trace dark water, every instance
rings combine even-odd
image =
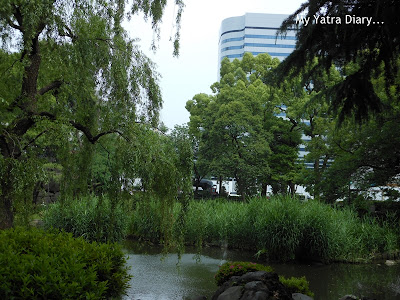
[[[234,251],[217,248],[203,248],[201,255],[196,255],[195,249],[186,248],[186,253],[179,259],[176,254],[162,255],[160,247],[151,247],[133,242],[127,242],[124,246],[129,256],[128,263],[131,267],[131,273],[134,277],[131,281],[131,287],[127,292],[125,299],[158,300],[192,299],[197,296],[203,295],[209,298],[217,288],[214,282],[214,275],[218,269],[219,265],[228,260],[252,261],[262,263],[266,262],[256,260],[252,253],[241,251]],[[310,284],[310,288],[315,294],[314,300],[337,300],[348,293],[359,297],[364,296],[380,300],[391,300],[400,299],[400,263],[393,266],[386,266],[383,262],[363,265],[351,264],[312,265],[300,264],[270,264],[278,274],[288,277],[293,276],[300,277],[305,275]]]

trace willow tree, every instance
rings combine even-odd
[[[127,136],[133,122],[157,124],[159,111],[162,103],[157,80],[158,76],[151,61],[143,54],[121,25],[127,10],[130,15],[141,12],[152,21],[153,28],[157,33],[166,3],[164,0],[134,1],[130,8],[125,7],[125,1],[109,1],[103,0],[93,1],[77,0],[73,1],[43,0],[25,1],[5,0],[0,3],[0,33],[2,50],[0,54],[1,60],[0,119],[0,228],[10,227],[13,223],[13,203],[17,196],[29,198],[29,188],[41,170],[35,160],[45,138],[48,143],[67,143],[75,137],[87,144],[95,144],[108,135]],[[175,0],[179,8],[177,18],[178,30],[183,4],[181,0]],[[175,37],[175,54],[178,51],[179,30]],[[73,147],[69,151],[75,151]]]

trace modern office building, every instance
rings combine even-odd
[[[231,60],[236,58],[241,59],[246,52],[250,52],[254,55],[262,53],[267,53],[281,60],[285,59],[295,48],[296,39],[294,30],[289,30],[285,36],[277,36],[277,31],[283,21],[289,15],[278,14],[246,13],[245,15],[236,17],[231,17],[223,20],[220,28],[219,47],[219,57],[218,62],[219,66],[223,58],[227,57]],[[218,66],[218,78],[219,76],[219,67]]]

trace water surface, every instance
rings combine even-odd
[[[131,267],[130,273],[134,276],[131,281],[131,286],[125,299],[144,300],[188,300],[201,295],[207,296],[209,300],[217,288],[214,282],[214,276],[221,264],[228,260],[251,261],[271,265],[278,274],[288,277],[294,276],[298,277],[306,276],[310,283],[310,288],[315,294],[314,300],[337,300],[348,293],[359,297],[364,296],[381,300],[393,300],[400,299],[400,265],[387,266],[383,263],[363,264],[332,264],[328,265],[318,264],[270,264],[257,260],[251,252],[238,251],[216,248],[203,248],[201,255],[196,255],[196,248],[186,248],[186,253],[179,259],[177,254],[161,255],[161,247],[148,246],[134,242],[127,242],[124,246],[129,256],[128,263]]]

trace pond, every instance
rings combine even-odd
[[[183,299],[188,300],[203,295],[210,299],[217,288],[214,282],[214,275],[221,264],[228,260],[251,261],[271,265],[278,274],[288,277],[293,276],[299,277],[306,276],[315,295],[314,299],[331,300],[337,300],[348,293],[359,297],[364,296],[381,300],[391,300],[400,299],[400,263],[390,267],[383,263],[363,264],[332,264],[328,265],[318,264],[270,264],[257,260],[252,253],[248,252],[211,247],[202,249],[201,255],[196,255],[195,248],[186,248],[186,252],[179,260],[176,254],[161,255],[161,247],[149,246],[130,241],[123,245],[129,257],[128,263],[131,267],[130,271],[133,276],[130,287],[124,299],[145,300],[168,300]]]

